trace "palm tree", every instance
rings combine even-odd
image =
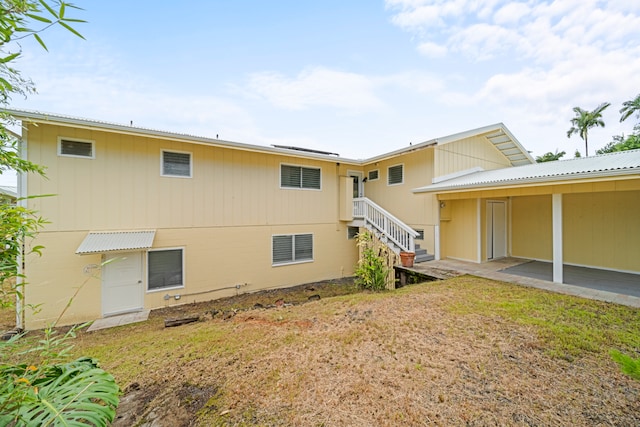
[[[585,142],[585,156],[588,156],[588,130],[593,127],[599,126],[600,127],[605,127],[604,121],[602,119],[602,112],[611,104],[607,102],[600,105],[592,111],[588,111],[584,110],[579,107],[574,107],[573,110],[576,114],[576,117],[570,119],[572,126],[567,133],[567,137],[570,138],[574,134],[578,134]]]
[[[623,108],[619,111],[621,114],[620,122],[622,122],[635,113],[640,119],[640,93],[632,100],[623,102]]]

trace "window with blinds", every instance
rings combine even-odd
[[[392,185],[401,184],[403,183],[403,165],[402,164],[398,165],[392,166],[388,168],[388,185]]]
[[[272,264],[275,265],[309,261],[313,261],[313,234],[294,234],[292,235],[276,235],[272,236]]]
[[[58,143],[58,155],[63,156],[86,158],[95,158],[94,147],[94,141],[79,140],[63,138],[59,138]]]
[[[155,290],[184,287],[183,249],[170,249],[168,250],[157,250],[149,251],[147,259],[148,263],[147,269],[148,273],[148,290]]]
[[[321,168],[314,168],[282,164],[280,172],[280,184],[281,188],[313,189],[320,190],[321,188]]]
[[[183,152],[163,151],[162,152],[161,176],[186,177],[192,177],[191,153]]]
[[[368,181],[372,181],[380,179],[379,178],[379,171],[377,168],[376,170],[372,170],[368,172]]]

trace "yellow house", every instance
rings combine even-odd
[[[23,272],[28,280],[22,304],[39,305],[41,311],[26,310],[18,326],[33,329],[52,323],[64,312],[57,325],[70,324],[118,314],[218,298],[230,295],[353,275],[358,255],[353,237],[361,226],[375,231],[395,251],[416,251],[418,260],[452,256],[482,261],[483,257],[443,243],[446,238],[457,239],[455,244],[478,246],[472,233],[466,242],[465,230],[453,232],[450,225],[457,225],[457,210],[447,210],[446,203],[473,203],[454,195],[413,193],[418,188],[455,178],[469,169],[502,170],[533,164],[533,160],[502,123],[412,145],[364,160],[348,159],[329,153],[290,147],[265,147],[28,111],[9,111],[23,123],[22,156],[46,168],[46,178],[32,175],[19,177],[19,196],[50,195],[21,201],[50,221],[31,244],[45,246],[42,256],[27,255]],[[508,202],[509,212],[527,207]]]

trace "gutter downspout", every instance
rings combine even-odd
[[[20,292],[16,294],[16,327],[20,329],[25,329],[24,301],[25,291],[25,284],[24,277],[25,273],[24,246],[24,241],[21,252],[18,256],[18,275],[16,278],[16,289],[20,289]],[[22,207],[27,208],[27,173],[22,172],[17,174],[17,204]],[[19,155],[22,160],[27,160],[27,136],[28,130],[23,127],[22,136],[19,140],[18,146],[19,148]]]

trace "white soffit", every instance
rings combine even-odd
[[[76,254],[82,254],[102,253],[116,251],[138,250],[151,248],[155,235],[155,230],[145,230],[139,231],[100,232],[89,232],[76,251]]]

